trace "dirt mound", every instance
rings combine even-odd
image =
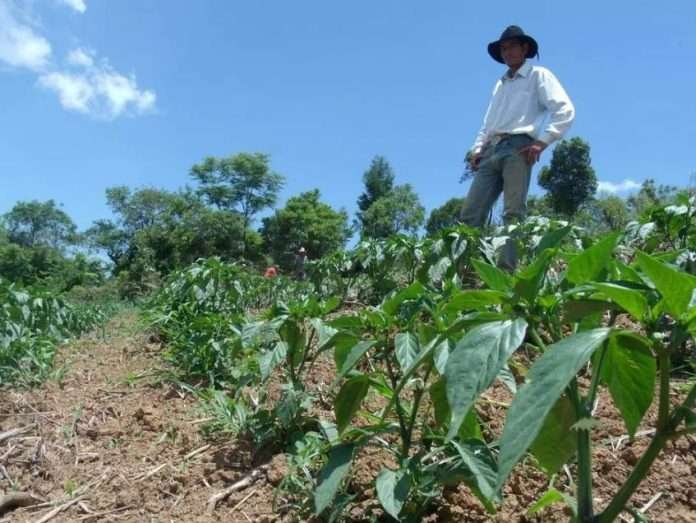
[[[232,508],[252,491],[248,489],[230,495],[218,503],[213,514],[208,513],[209,498],[248,475],[248,452],[234,447],[229,442],[219,443],[204,441],[199,434],[194,398],[172,387],[156,382],[157,368],[161,366],[160,347],[150,343],[146,335],[137,332],[137,320],[133,313],[119,315],[108,325],[106,340],[92,334],[62,348],[55,364],[66,371],[60,382],[51,382],[34,391],[0,391],[0,434],[18,428],[21,432],[0,442],[0,496],[14,492],[30,493],[44,501],[41,505],[13,510],[0,517],[0,521],[35,521],[57,509],[63,509],[50,521],[260,521],[273,519],[271,504],[272,489],[261,477],[254,483],[253,495],[231,513]]]
[[[215,442],[202,439],[198,429],[203,421],[192,396],[158,379],[162,361],[159,346],[138,328],[135,313],[120,314],[108,325],[106,338],[89,335],[61,349],[56,364],[63,378],[31,391],[0,391],[0,522],[35,521],[52,516],[49,521],[171,521],[194,522],[227,521],[254,522],[290,520],[292,516],[277,516],[273,510],[273,489],[287,472],[286,462],[280,454],[264,464],[256,462],[248,442],[227,439]],[[631,502],[638,508],[645,507],[648,518],[657,522],[696,522],[696,438],[690,437],[675,442],[662,453]],[[505,489],[504,502],[497,515],[488,515],[466,486],[448,490],[428,521],[568,521],[571,513],[559,503],[534,516],[527,516],[527,510],[548,488],[548,479],[528,461],[518,466]],[[649,434],[656,414],[651,410],[633,443],[626,438],[622,420],[606,394],[601,395],[597,415],[604,423],[595,433],[594,465],[597,509],[602,509],[617,490],[649,442]],[[392,466],[388,454],[367,448],[359,455],[348,487],[361,491],[348,517],[353,521],[367,521],[382,514],[371,484],[383,464]],[[479,402],[478,411],[493,436],[500,432],[511,396],[503,386],[496,386]],[[322,398],[333,375],[332,362],[320,362],[309,381],[319,400],[315,413],[330,418],[332,409]],[[41,499],[19,499],[34,506],[7,510],[3,516],[2,498],[10,493],[27,493]],[[560,490],[573,494],[566,473],[562,471],[555,484]]]

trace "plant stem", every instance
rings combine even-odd
[[[664,431],[668,422],[670,406],[669,397],[670,380],[671,362],[669,350],[661,345],[658,349],[658,358],[660,370],[660,378],[659,401],[658,410],[657,431]]]
[[[392,367],[389,355],[386,358],[386,365],[392,387],[394,391],[394,397],[393,399],[399,422],[399,426],[402,440],[402,454],[407,452],[405,445],[408,438],[408,432],[405,420],[404,411],[403,407],[397,393],[397,379]]]
[[[413,432],[419,407],[426,388],[427,381],[432,370],[434,363],[431,361],[427,368],[423,381],[423,387],[416,391],[414,397],[413,406],[408,426],[408,436],[406,444],[404,446],[406,453],[403,457],[408,457],[408,452],[411,445]]]
[[[595,399],[601,373],[601,369],[604,361],[607,350],[606,342],[602,347],[598,363],[596,367],[592,369],[592,379],[590,387],[588,394],[587,404],[591,410],[594,405]]]
[[[530,326],[529,331],[532,338],[535,343],[539,349],[543,352],[547,351],[547,347],[546,345],[543,341],[538,332],[534,326]]]
[[[578,518],[581,523],[590,523],[594,518],[593,506],[592,483],[592,456],[590,434],[590,430],[578,429],[577,434],[578,464],[577,492],[578,508]],[[569,385],[568,390],[571,401],[575,404],[576,414],[577,420],[581,420],[589,415],[586,401],[583,401],[579,394],[577,380],[574,378]]]
[[[446,334],[440,334],[436,340],[429,345],[427,349],[422,352],[417,356],[416,360],[404,374],[394,389],[393,397],[382,412],[381,419],[384,420],[394,405],[401,391],[406,385],[408,381],[418,369],[419,365],[428,357],[432,354],[435,348],[446,339]]]

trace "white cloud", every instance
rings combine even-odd
[[[43,75],[39,78],[39,84],[44,87],[54,91],[58,94],[60,102],[64,108],[84,113],[89,113],[91,101],[94,99],[94,90],[91,84],[84,77],[67,73],[54,72]]]
[[[71,51],[68,55],[67,60],[69,64],[76,66],[89,67],[94,64],[93,53],[85,50],[81,48],[78,48]]]
[[[28,25],[20,21],[13,11],[13,6],[9,1],[0,0],[0,60],[13,67],[27,68],[33,70],[42,70],[49,64],[51,53],[51,45],[45,38],[38,34]]]
[[[61,3],[83,14],[86,10],[86,4],[85,0],[60,0]]]
[[[140,88],[133,74],[125,75],[115,70],[105,58],[98,58],[96,52],[83,48],[76,48],[69,52],[64,63],[59,63],[52,59],[52,49],[50,43],[33,29],[37,24],[29,21],[28,10],[25,5],[9,0],[0,0],[0,63],[32,70],[38,75],[38,85],[57,94],[63,108],[99,118],[113,119],[123,115],[138,115],[155,110],[156,96],[154,91]],[[59,0],[79,12],[84,12],[86,8],[85,0]]]
[[[134,75],[126,76],[116,71],[103,59],[97,62],[93,53],[78,48],[70,52],[67,59],[70,64],[77,67],[77,71],[66,72],[62,71],[47,73],[40,76],[39,85],[57,93],[61,104],[65,109],[77,111],[101,118],[112,119],[125,114],[136,115],[154,110],[157,95],[152,91],[139,88]]]
[[[604,192],[614,194],[625,192],[641,188],[641,184],[633,180],[629,179],[624,179],[622,182],[616,183],[608,181],[599,181],[597,188],[598,192]]]

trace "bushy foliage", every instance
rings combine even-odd
[[[264,219],[261,233],[264,243],[264,249],[282,269],[288,270],[292,268],[295,254],[301,246],[305,248],[309,259],[318,259],[343,248],[351,233],[348,223],[348,216],[345,210],[336,211],[326,204],[320,201],[320,191],[313,190],[288,199],[284,208],[276,210],[274,214]]]
[[[21,288],[0,279],[0,388],[11,384],[26,386],[38,384],[51,374],[53,360],[57,346],[67,339],[93,328],[105,321],[105,313],[102,308],[93,306],[77,306],[69,304],[61,297],[54,293]]]

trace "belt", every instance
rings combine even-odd
[[[493,146],[497,145],[503,141],[514,136],[525,136],[531,138],[526,134],[501,133],[496,134],[488,141],[488,145]]]

